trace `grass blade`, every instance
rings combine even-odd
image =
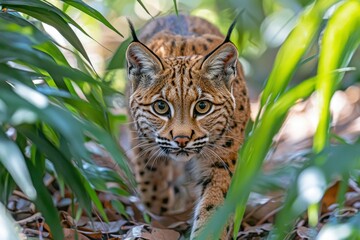
[[[344,73],[328,74],[336,69],[347,66],[353,54],[357,48],[360,42],[360,5],[359,1],[351,0],[346,2],[338,8],[330,19],[324,32],[321,44],[321,49],[318,68],[318,80],[317,89],[319,94],[320,106],[319,104],[320,114],[319,122],[314,139],[314,148],[315,152],[320,152],[329,143],[330,125],[330,101],[340,81],[343,77]]]
[[[118,34],[122,37],[124,37],[115,27],[108,22],[104,16],[95,9],[91,7],[87,4],[80,0],[61,0],[64,2],[76,8],[97,20],[101,22],[109,28]]]
[[[321,0],[316,2],[313,6],[305,11],[299,19],[299,21],[278,52],[274,65],[269,77],[261,98],[261,106],[265,106],[267,104],[272,104],[285,90],[303,56],[313,40],[315,35],[319,29],[320,23],[326,10],[332,5],[338,1],[334,0]]]
[[[177,0],[173,0],[173,2],[175,10],[176,15],[178,15],[178,11]]]
[[[153,19],[153,17],[147,9],[141,0],[137,0],[137,1],[146,12],[146,14],[147,12],[149,16],[150,15]]]

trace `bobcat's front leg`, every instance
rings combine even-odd
[[[230,183],[232,175],[234,168],[236,156],[233,156],[231,161],[229,163],[226,161],[217,161],[210,165],[208,172],[205,172],[204,176],[198,183],[201,193],[199,202],[196,207],[195,211],[194,220],[193,226],[191,232],[191,240],[194,240],[200,233],[203,229],[207,222],[211,217],[217,207],[222,205],[226,196]],[[225,240],[230,239],[231,233],[227,232],[226,227],[222,232],[220,240]]]

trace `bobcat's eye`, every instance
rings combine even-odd
[[[153,109],[157,114],[162,115],[166,115],[168,114],[170,109],[168,104],[166,102],[162,100],[159,100],[153,103]]]
[[[211,108],[212,104],[211,102],[204,100],[197,102],[195,106],[195,115],[203,115],[209,112]]]

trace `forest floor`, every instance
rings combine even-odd
[[[189,222],[180,220],[182,216],[173,216],[171,220],[173,229],[163,227],[160,220],[156,219],[150,220],[148,215],[144,214],[144,208],[137,198],[133,196],[127,197],[121,197],[108,193],[99,193],[99,197],[102,202],[110,222],[103,222],[95,211],[91,221],[86,215],[74,219],[71,209],[72,203],[70,191],[62,197],[53,177],[49,175],[44,180],[53,197],[54,202],[59,210],[62,224],[66,239],[93,240],[107,239],[112,240],[130,240],[135,239],[158,240],[184,239],[183,232],[178,229],[185,229],[189,226]],[[284,126],[276,138],[273,150],[263,165],[263,172],[270,172],[279,167],[300,167],[307,159],[307,154],[311,152],[312,138],[316,128],[317,116],[316,96],[314,95],[307,100],[299,103],[291,110]],[[288,233],[287,239],[314,239],[324,224],[334,217],[341,218],[347,218],[352,216],[360,210],[360,187],[350,179],[344,206],[341,211],[338,211],[336,195],[339,190],[339,182],[335,181],[329,186],[321,202],[321,210],[318,224],[314,227],[309,226],[308,219],[306,214],[299,218],[293,230]],[[284,191],[269,192],[265,194],[253,193],[250,197],[238,239],[264,239],[273,228],[274,218],[281,208],[284,198]],[[345,90],[336,92],[331,105],[334,123],[332,131],[348,142],[352,142],[360,136],[360,86],[351,86]],[[24,239],[52,239],[51,232],[46,222],[36,210],[33,204],[19,191],[15,191],[8,204],[8,208],[17,222],[21,226]],[[112,204],[112,200],[120,200],[124,207],[122,215]],[[278,182],[286,189],[292,176],[282,177]],[[252,104],[252,113],[256,113],[259,104],[255,100]],[[100,159],[104,156],[98,154],[96,158]]]

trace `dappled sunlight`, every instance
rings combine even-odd
[[[28,124],[35,123],[37,120],[37,116],[34,112],[24,108],[20,108],[13,114],[10,120],[13,125],[19,125],[25,123],[30,123]]]
[[[350,238],[352,232],[352,228],[350,224],[346,224],[332,225],[328,224],[330,225],[326,225],[319,233],[319,234],[316,239],[319,240],[345,240],[350,239],[349,236]]]
[[[308,205],[318,203],[321,199],[322,198],[326,188],[326,181],[324,176],[321,170],[316,167],[311,167],[306,169],[299,175],[297,184],[298,188],[298,197],[307,203]]]
[[[18,94],[21,97],[29,102],[36,107],[40,109],[45,108],[49,105],[49,101],[47,97],[37,91],[26,86],[22,84],[18,83],[12,83],[14,86],[14,92]]]

